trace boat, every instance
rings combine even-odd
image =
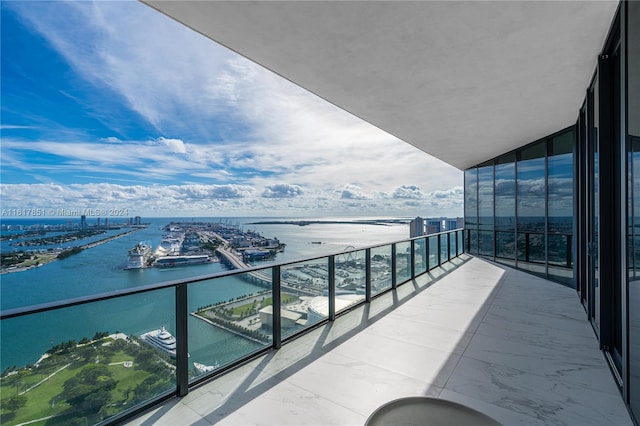
[[[211,256],[209,255],[182,255],[180,256],[167,256],[161,257],[156,260],[154,264],[155,267],[163,268],[168,267],[175,267],[192,265],[201,264],[207,263],[212,261]]]
[[[151,255],[151,246],[143,242],[139,242],[136,246],[130,249],[128,253],[128,261],[126,269],[139,269],[144,268],[148,266],[148,261]]]
[[[163,327],[162,328],[150,331],[141,335],[141,339],[150,345],[164,352],[173,358],[177,357],[176,356],[176,340],[174,336],[170,333]]]
[[[198,374],[202,374],[207,373],[213,371],[220,366],[217,362],[213,365],[207,365],[195,362],[193,362],[194,367],[196,371]]]

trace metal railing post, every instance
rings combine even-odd
[[[458,231],[456,230],[454,231],[453,231],[455,242],[455,256],[453,257],[457,257],[459,255],[458,242]],[[495,241],[495,236],[494,239]]]
[[[410,253],[411,261],[410,259],[411,275],[411,279],[415,279],[416,275],[415,258],[415,240],[411,240],[410,243]]]
[[[328,257],[328,309],[328,313],[329,321],[334,321],[336,312],[336,297],[335,274],[335,256],[332,255]]]
[[[372,298],[371,271],[371,249],[368,247],[365,251],[365,302],[370,303]]]
[[[395,243],[391,245],[391,277],[392,281],[391,283],[394,290],[397,286],[396,271],[397,271],[396,264],[396,245]]]
[[[182,397],[188,394],[188,375],[189,371],[188,364],[188,331],[187,320],[188,322],[187,287],[186,283],[175,286],[176,292],[175,298],[176,306],[176,391],[178,396]]]
[[[272,309],[272,325],[273,349],[280,349],[282,342],[281,319],[281,267],[277,265],[272,268],[272,302],[273,300]]]
[[[428,235],[425,239],[425,243],[426,251],[425,249],[426,255],[426,270],[427,272],[431,270],[430,257],[430,243],[429,245],[430,238]]]

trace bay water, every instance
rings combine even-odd
[[[147,228],[81,252],[68,258],[25,271],[0,275],[0,306],[2,310],[28,306],[216,273],[225,271],[226,267],[218,262],[181,268],[125,270],[128,250],[141,241],[147,242],[155,249],[161,242],[163,227],[172,221],[196,221],[219,222],[212,218],[154,218],[143,221],[150,223]],[[163,326],[175,333],[175,290],[170,288],[161,290],[2,321],[1,325],[0,368],[33,364],[50,347],[63,341],[90,338],[98,331],[119,332],[134,336]],[[293,218],[235,218],[224,220],[267,237],[277,237],[287,247],[275,260],[255,264],[267,266],[276,262],[285,262],[335,253],[380,243],[409,238],[408,224],[378,225],[358,223],[325,223],[302,226],[290,224],[251,224],[255,222],[279,220],[300,220]],[[241,338],[189,316],[189,349],[192,360],[206,365],[223,364],[259,348],[260,344]],[[193,311],[202,306],[265,290],[236,277],[225,277],[192,285],[188,289],[189,310]],[[344,218],[321,218],[322,221],[338,221]]]

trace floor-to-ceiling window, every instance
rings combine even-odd
[[[566,132],[550,139],[548,144],[547,175],[548,183],[547,190],[548,194],[547,217],[548,233],[547,237],[548,271],[550,277],[571,284],[573,277],[573,223],[574,185],[573,154],[574,136],[572,132]]]
[[[574,220],[573,214],[574,172],[574,127],[558,133],[465,171],[465,225],[467,238],[466,247],[468,252],[489,257],[499,262],[518,267],[568,285],[574,286],[574,258],[575,254],[573,234]]]
[[[546,270],[545,260],[546,232],[546,180],[545,176],[546,164],[546,145],[545,140],[528,146],[517,152],[517,253],[518,267],[540,274],[545,274]]]
[[[492,163],[478,167],[478,254],[486,256],[494,256],[494,168]]]
[[[466,170],[464,175],[465,195],[465,248],[469,253],[478,254],[478,202],[478,177],[477,168]]]
[[[515,211],[516,184],[515,165],[515,154],[509,154],[495,159],[495,233],[496,249],[495,256],[497,261],[511,265],[515,265],[516,242],[515,237],[516,216]]]
[[[626,95],[627,161],[627,181],[628,185],[627,216],[628,303],[628,329],[629,339],[628,344],[629,364],[629,403],[636,418],[640,418],[640,2],[627,2],[626,7],[626,61],[627,91]]]

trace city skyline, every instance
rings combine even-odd
[[[333,216],[396,215],[461,216],[463,203],[462,172],[340,109],[137,2],[38,2],[2,2],[2,173],[1,195],[3,208],[102,209],[135,208],[135,215],[152,216]]]

